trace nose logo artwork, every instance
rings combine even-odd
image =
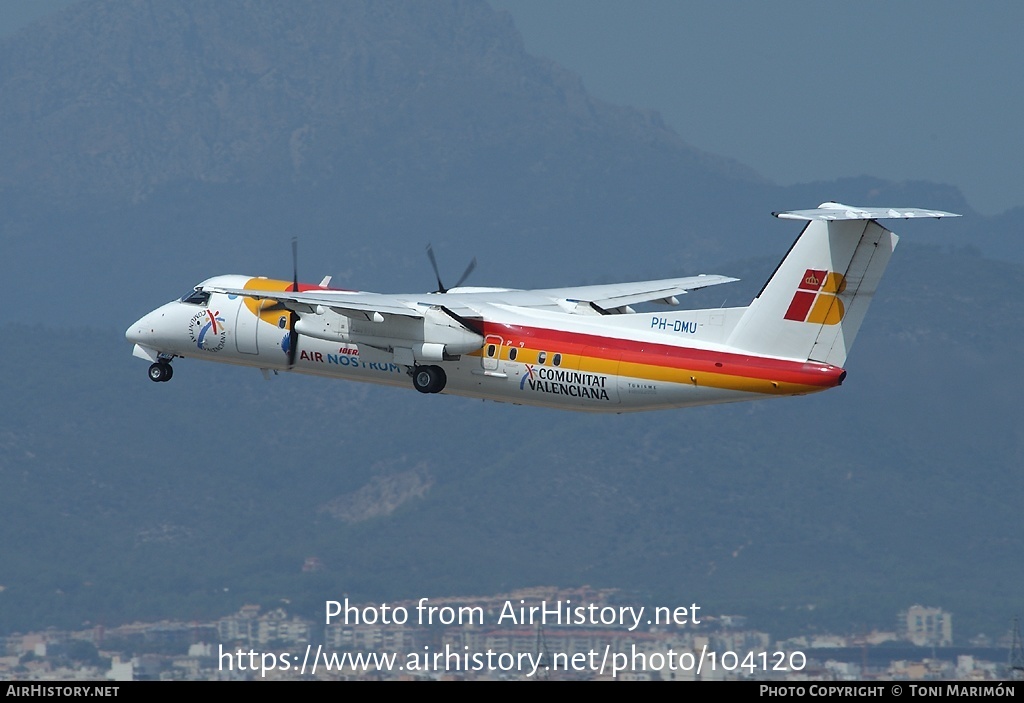
[[[224,324],[224,318],[219,316],[221,312],[206,310],[193,316],[189,323],[189,333],[191,341],[201,350],[217,352],[225,347],[227,331]]]
[[[784,319],[802,322],[831,325],[839,324],[845,313],[844,305],[838,296],[845,290],[846,282],[843,275],[835,272],[807,269],[798,286]]]

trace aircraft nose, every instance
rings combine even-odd
[[[154,311],[144,316],[131,325],[125,332],[125,336],[128,341],[134,344],[144,344],[155,336],[155,326]]]
[[[144,324],[145,318],[141,318],[141,319],[132,324],[125,332],[125,336],[128,342],[135,344],[138,344],[144,341],[146,334],[146,328]],[[149,330],[150,334],[153,330]]]

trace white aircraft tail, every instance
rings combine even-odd
[[[772,214],[779,218],[807,220],[808,224],[769,280],[747,309],[730,336],[728,344],[757,354],[820,362],[842,367],[898,240],[898,236],[878,223],[879,219],[960,216],[953,213],[917,209],[859,208],[829,202],[816,209]]]

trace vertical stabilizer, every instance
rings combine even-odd
[[[779,218],[809,220],[807,225],[785,258],[747,310],[730,337],[729,344],[755,354],[821,362],[842,367],[899,238],[879,223],[877,219],[958,216],[951,213],[917,209],[856,208],[827,202],[817,209],[775,214]]]

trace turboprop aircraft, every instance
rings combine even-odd
[[[678,304],[678,295],[738,279],[709,275],[640,282],[535,290],[457,286],[432,293],[384,294],[329,288],[330,276],[317,285],[240,275],[221,275],[205,280],[182,297],[146,314],[125,332],[136,356],[150,361],[149,378],[157,383],[170,380],[174,358],[198,358],[260,368],[266,377],[284,371],[411,387],[425,394],[444,393],[522,404],[594,412],[627,412],[806,394],[838,386],[844,381],[846,358],[899,237],[878,223],[883,219],[956,217],[954,213],[923,209],[854,207],[828,201],[815,209],[773,213],[778,218],[808,221],[803,231],[763,288],[748,306],[678,311],[637,312],[632,306],[642,303]]]

